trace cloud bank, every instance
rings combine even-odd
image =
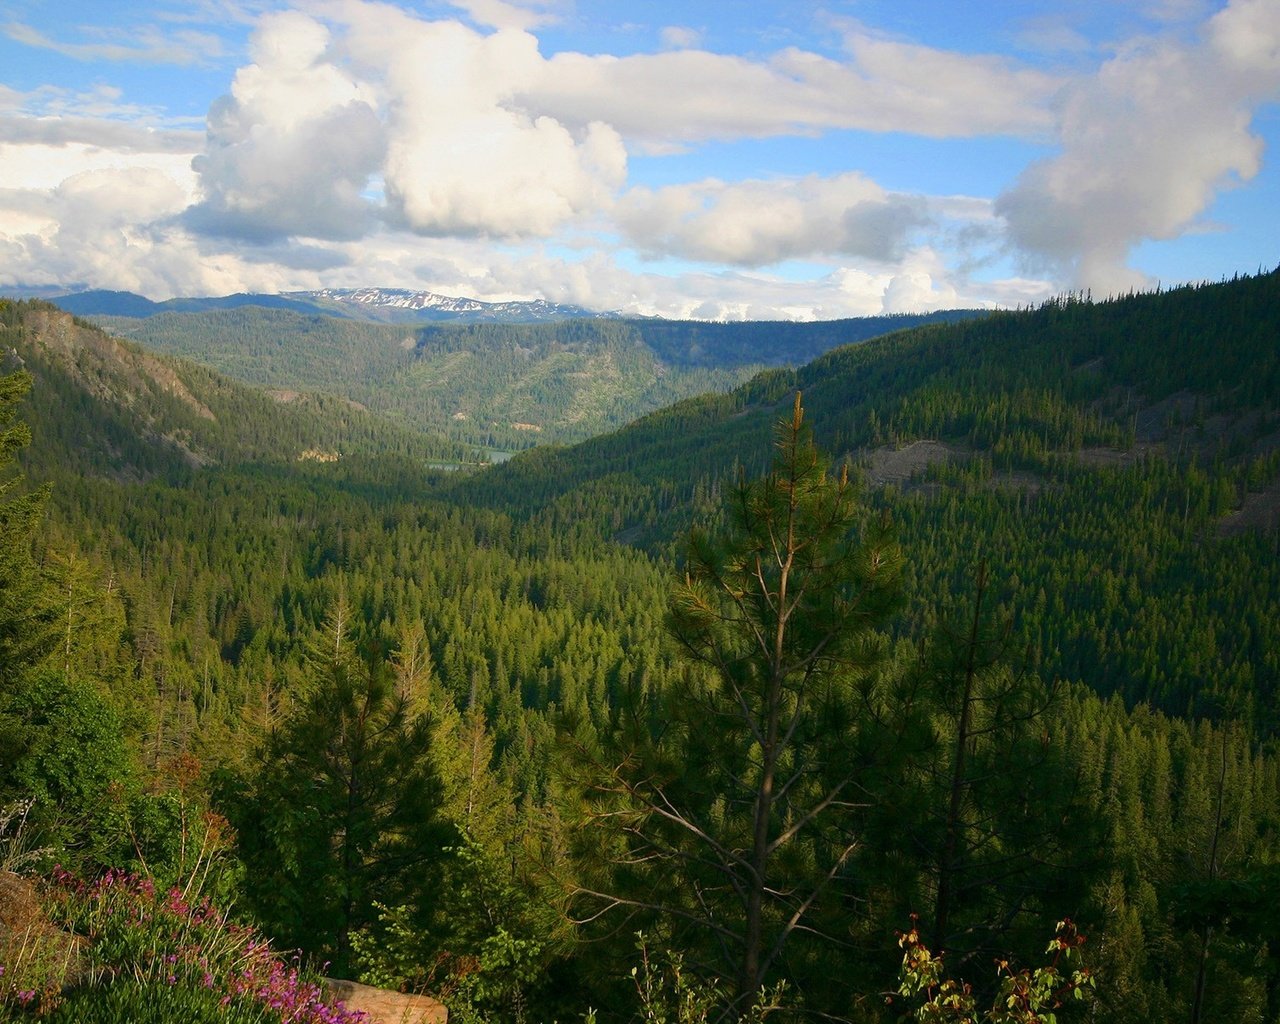
[[[198,132],[102,83],[81,94],[51,85],[24,92],[0,85],[0,257],[15,283],[83,282],[153,295],[369,284],[425,287],[492,298],[543,296],[590,306],[664,315],[820,317],[1033,301],[1068,287],[1112,293],[1147,281],[1129,262],[1136,246],[1200,229],[1217,196],[1258,176],[1265,156],[1255,113],[1280,98],[1280,21],[1273,0],[1235,0],[1208,16],[1199,0],[1151,0],[1151,33],[1117,45],[1091,67],[1084,37],[1050,25],[1072,64],[1033,66],[1008,56],[954,52],[883,34],[857,21],[830,21],[827,53],[792,45],[755,56],[711,51],[703,28],[655,26],[653,53],[543,52],[539,32],[560,7],[553,3],[456,0],[458,15],[427,18],[396,4],[356,0],[317,0],[263,13],[256,2],[231,6],[254,25],[246,53]],[[880,136],[1021,145],[1023,166],[998,195],[936,195],[901,187],[859,165]],[[78,61],[193,64],[218,56],[222,42],[198,26],[218,4],[189,14],[195,28],[92,43],[64,43],[27,26],[9,26],[11,39]],[[841,165],[802,175],[754,167],[736,174],[663,172],[654,168],[696,166],[698,154],[780,137],[843,140]]]
[[[904,258],[911,229],[930,223],[924,197],[892,195],[862,174],[851,173],[828,178],[809,176],[799,179],[759,180],[730,183],[712,180],[654,190],[635,188],[621,201],[615,215],[628,240],[641,252],[656,257],[671,255],[699,261],[747,266],[766,266],[790,259],[820,256],[854,256],[889,265]]]

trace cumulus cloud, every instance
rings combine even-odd
[[[626,177],[626,154],[618,133],[604,123],[592,122],[573,132],[547,113],[521,111],[510,102],[543,65],[536,38],[524,30],[506,28],[484,35],[456,22],[424,22],[393,9],[360,7],[347,26],[347,45],[356,62],[379,73],[386,100],[388,151],[383,173],[390,210],[409,228],[427,234],[468,234],[507,237],[548,234],[569,219],[592,212],[607,203]]]
[[[135,167],[122,169],[104,169],[79,173],[64,180],[53,192],[53,200],[59,212],[59,221],[64,230],[91,232],[95,227],[126,231],[140,224],[147,224],[180,211],[189,199],[181,185],[162,172],[153,168]]]
[[[1192,227],[1222,189],[1253,178],[1261,167],[1262,140],[1250,130],[1253,112],[1260,103],[1280,98],[1280,22],[1273,0],[1234,0],[1206,23],[1199,39],[1191,45],[1164,38],[1144,40],[1107,61],[1096,75],[1073,86],[1065,95],[1060,117],[1060,153],[1030,165],[998,200],[997,209],[1007,222],[1010,240],[1034,264],[1080,287],[1104,294],[1146,285],[1146,277],[1125,265],[1131,248],[1147,239],[1172,239]]]
[[[259,239],[290,235],[341,238],[358,237],[370,228],[374,210],[362,192],[383,161],[385,139],[372,91],[331,61],[329,29],[316,20],[294,11],[263,17],[252,42],[252,63],[238,70],[229,95],[216,102],[209,112],[207,150],[194,161],[206,198],[191,214],[191,224],[199,229]]]
[[[424,21],[392,6],[351,1],[326,7],[332,27],[296,11],[264,18],[254,38],[254,63],[238,71],[230,93],[210,109],[208,152],[196,160],[207,198],[190,220],[197,229],[260,238],[296,235],[334,239],[360,237],[381,217],[426,235],[468,234],[508,238],[548,234],[568,220],[604,207],[625,179],[626,155],[619,135],[606,124],[592,123],[571,131],[549,115],[521,111],[508,102],[542,63],[535,36],[515,26],[483,34],[454,20]],[[506,4],[466,4],[475,16],[505,23],[526,10]]]
[[[33,283],[57,283],[63,281],[92,281],[104,287],[135,288],[162,286],[157,274],[137,271],[154,249],[168,246],[169,240],[152,232],[150,225],[181,210],[190,199],[186,190],[170,176],[152,167],[101,168],[74,173],[52,190],[13,190],[0,197],[0,208],[27,213],[28,218],[20,222],[27,231],[0,236],[7,276]]]
[[[926,203],[922,197],[891,194],[861,174],[850,173],[828,178],[809,176],[798,179],[759,180],[730,183],[711,180],[653,190],[638,188],[625,195],[615,214],[629,241],[645,253],[748,266],[762,266],[789,259],[825,255],[850,255],[888,263],[902,258],[911,231],[928,222]]]

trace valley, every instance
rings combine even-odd
[[[728,325],[558,316],[547,322],[384,323],[375,312],[406,308],[386,302],[350,303],[335,315],[332,305],[299,312],[296,296],[248,297],[268,304],[215,308],[209,301],[192,310],[176,299],[141,317],[108,315],[103,310],[134,307],[117,296],[112,303],[66,300],[68,310],[83,313],[114,333],[140,341],[155,350],[194,359],[241,381],[270,388],[293,388],[348,398],[399,422],[404,427],[475,446],[518,450],[541,444],[575,442],[617,428],[643,414],[695,394],[732,389],[766,366],[799,365],[834,347],[927,322],[940,322],[978,315],[978,311],[954,311],[926,316],[873,317],[837,322]],[[436,296],[427,309],[476,303]],[[411,294],[389,293],[400,302],[427,301]],[[368,290],[382,300],[388,293]]]
[[[288,310],[235,309],[107,322],[134,335],[124,341],[41,302],[5,300],[0,310],[6,481],[0,495],[0,647],[9,669],[0,707],[4,799],[35,794],[31,823],[67,866],[184,878],[190,842],[206,851],[205,890],[276,940],[380,985],[439,992],[459,1020],[633,1019],[635,963],[683,963],[713,1004],[785,981],[791,1009],[847,1020],[883,1020],[901,959],[893,936],[918,914],[922,936],[986,996],[994,955],[1036,965],[1056,922],[1069,916],[1089,938],[1080,955],[1097,977],[1091,1020],[1186,1019],[1199,988],[1206,1020],[1274,1020],[1279,1008],[1271,925],[1242,909],[1241,894],[1275,892],[1280,791],[1280,539],[1274,516],[1280,449],[1280,272],[1209,285],[924,324],[831,347],[844,325],[683,325],[605,321],[416,328],[316,320]],[[807,596],[785,628],[797,657],[831,631],[811,675],[778,670],[794,737],[772,763],[728,692],[763,695],[764,662],[740,643],[782,590],[773,575],[756,606],[749,575],[715,589],[762,550],[778,507],[804,525],[789,540]],[[767,876],[742,866],[766,765],[790,779],[772,816]],[[780,953],[743,975],[734,951],[758,941],[728,922],[751,919]],[[500,464],[474,467],[481,444],[524,449]],[[739,895],[767,877],[756,911]]]

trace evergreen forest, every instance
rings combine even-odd
[[[1280,1022],[1280,272],[1103,301],[1068,295],[1032,309],[915,325],[798,358],[756,357],[774,324],[707,326],[701,352],[683,327],[614,323],[428,328],[403,347],[405,329],[312,323],[315,359],[286,344],[297,313],[221,311],[247,344],[188,361],[213,333],[125,341],[38,300],[0,300],[0,1020],[345,1021],[312,997],[318,974],[437,997],[460,1022],[941,1021]],[[573,341],[616,362],[634,333],[689,373],[646,392],[647,413],[628,399],[498,465],[476,466],[478,447],[527,448],[488,411],[452,421],[457,395],[495,395],[527,346],[544,366]],[[458,373],[480,361],[491,375],[445,397],[427,379],[444,364],[407,354],[434,343]],[[17,929],[1,911],[13,877],[41,900],[40,928]],[[334,384],[387,373],[386,402]]]
[[[153,312],[146,316],[97,315],[93,322],[157,351],[195,360],[231,377],[280,392],[320,392],[345,397],[406,427],[500,453],[553,443],[572,443],[615,429],[644,414],[705,392],[730,390],[767,366],[800,365],[835,347],[923,323],[952,321],[979,314],[966,310],[807,323],[712,323],[653,320],[580,319],[545,323],[385,324],[251,305],[228,309]]]

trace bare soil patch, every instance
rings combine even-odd
[[[1080,449],[1074,453],[1076,458],[1085,465],[1100,467],[1122,467],[1131,465],[1149,456],[1164,454],[1161,444],[1141,442],[1128,449],[1104,448],[1100,447]]]
[[[875,486],[890,484],[901,486],[933,464],[967,458],[971,451],[961,446],[953,446],[937,440],[920,440],[906,446],[898,448],[888,446],[872,450],[867,455],[867,480]]]
[[[1218,525],[1218,536],[1229,537],[1238,535],[1249,530],[1264,531],[1272,531],[1280,528],[1280,480],[1276,480],[1261,492],[1248,494],[1241,509],[1222,517]]]

